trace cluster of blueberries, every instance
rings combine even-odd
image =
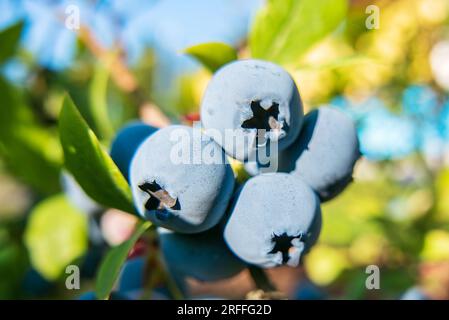
[[[174,124],[159,130],[143,123],[131,123],[120,130],[111,147],[110,155],[131,185],[136,209],[141,216],[157,225],[161,250],[168,269],[182,290],[186,289],[185,278],[190,277],[202,281],[212,281],[230,277],[241,271],[248,265],[269,268],[283,265],[298,266],[303,256],[317,240],[321,227],[320,203],[336,196],[351,182],[354,165],[360,155],[356,129],[351,119],[341,111],[325,107],[314,110],[304,116],[302,102],[297,88],[291,76],[280,66],[260,60],[240,60],[226,65],[215,73],[207,88],[201,104],[201,128]],[[228,156],[249,165],[250,158],[253,164],[252,176],[245,183],[237,183]],[[278,152],[269,154],[269,158],[277,164],[271,172],[263,171],[256,155],[267,150],[275,142]],[[188,152],[187,159],[201,158],[206,151],[210,161],[177,163],[173,158],[181,151]],[[208,132],[223,133],[231,128],[240,139],[223,140]],[[181,132],[189,148],[179,148],[179,142],[172,137]]]

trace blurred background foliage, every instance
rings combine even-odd
[[[79,293],[65,290],[65,265],[74,262],[82,266],[83,288],[90,288],[105,247],[120,243],[129,236],[129,219],[91,204],[88,209],[63,193],[71,186],[70,177],[62,178],[63,157],[57,128],[58,118],[65,92],[69,93],[94,132],[107,149],[114,134],[124,123],[136,118],[157,126],[173,123],[190,123],[196,119],[201,96],[216,65],[213,59],[203,68],[195,59],[205,49],[191,46],[212,42],[207,56],[238,54],[239,58],[255,57],[276,62],[288,69],[296,80],[307,111],[324,104],[344,110],[356,123],[364,157],[357,165],[353,183],[343,195],[323,205],[323,230],[318,244],[305,259],[304,270],[309,282],[320,288],[328,298],[396,299],[409,288],[417,287],[432,298],[449,299],[449,102],[449,2],[445,0],[332,0],[188,0],[78,0],[0,0],[0,298],[70,298]],[[381,290],[365,290],[366,265],[377,264],[381,270]],[[75,31],[65,27],[66,9],[71,3],[79,7],[81,27]],[[370,15],[365,9],[373,4],[380,8],[379,29],[367,29],[365,22]]]

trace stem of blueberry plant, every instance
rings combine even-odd
[[[269,292],[276,291],[276,289],[267,276],[263,269],[260,268],[255,266],[249,266],[248,268],[251,276],[257,288],[264,291],[265,292]]]
[[[156,270],[149,270],[152,276],[148,284],[149,286],[149,291],[148,293],[151,298],[151,293],[153,289],[157,279],[161,279],[165,280],[168,289],[172,296],[175,300],[179,300],[184,299],[183,294],[167,270],[161,256],[160,248],[153,248],[153,241],[157,239],[157,234],[154,226],[153,225],[149,233],[150,247],[148,260],[152,260],[150,266]]]
[[[92,35],[89,29],[82,25],[78,33],[78,38],[95,57],[104,63],[107,61],[106,66],[108,68],[115,83],[123,92],[130,94],[131,98],[135,100],[139,108],[147,108],[151,113],[151,124],[157,127],[161,127],[170,124],[170,119],[156,105],[146,100],[145,96],[142,91],[136,78],[122,60],[119,54],[113,54],[113,55],[100,45]]]

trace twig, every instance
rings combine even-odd
[[[170,119],[154,104],[144,99],[145,95],[140,87],[135,77],[117,53],[113,54],[101,46],[92,35],[88,28],[84,26],[81,26],[78,33],[78,36],[80,40],[93,55],[100,61],[106,61],[105,66],[109,71],[114,82],[116,83],[117,87],[126,93],[130,94],[137,102],[139,108],[151,108],[151,118],[146,120],[151,124],[158,127],[162,127],[171,123]]]
[[[250,274],[257,288],[266,292],[272,291],[276,291],[276,289],[269,279],[268,278],[264,271],[260,268],[255,266],[251,266],[249,267],[248,267]]]

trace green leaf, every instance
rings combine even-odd
[[[88,126],[80,114],[70,97],[66,96],[64,100],[60,116],[59,123],[60,137],[64,153],[66,167],[71,173],[86,193],[90,197],[97,202],[107,207],[113,207],[127,212],[134,213],[134,209],[131,191],[127,182],[113,161],[108,154],[102,147],[92,130]]]
[[[345,18],[348,5],[346,0],[269,0],[266,5],[258,14],[254,22],[250,35],[249,40],[251,52],[253,57],[271,60],[275,62],[288,64],[297,60],[313,46],[337,28]]]
[[[129,252],[139,238],[151,225],[151,223],[147,221],[146,222],[140,221],[136,226],[136,228],[132,236],[128,240],[113,248],[108,252],[103,260],[97,275],[96,286],[96,292],[97,298],[103,300],[108,298],[119,275],[122,266],[126,260]]]
[[[89,87],[89,97],[90,111],[96,127],[100,136],[106,140],[111,139],[114,133],[114,130],[112,126],[108,112],[107,101],[107,93],[109,77],[109,71],[100,64],[98,64],[95,69],[92,81]]]
[[[23,27],[23,21],[13,25],[5,29],[0,32],[0,44],[1,42],[0,51],[0,64],[4,63],[8,59],[13,56],[17,48],[17,47]]]
[[[62,161],[62,154],[60,145],[56,137],[50,133],[38,127],[26,127],[22,125],[17,125],[10,134],[0,136],[0,155],[5,161],[8,167],[15,175],[38,191],[44,194],[52,194],[60,191],[59,176]]]
[[[7,241],[2,243],[0,238],[0,279],[3,279],[0,282],[0,300],[6,300],[17,299],[21,297],[20,294],[23,293],[23,280],[26,272],[29,267],[27,252],[26,248],[24,246],[20,245],[10,237]]]
[[[59,191],[59,172],[62,162],[62,151],[56,137],[53,132],[38,125],[31,110],[25,103],[19,91],[7,83],[4,79],[0,77],[0,95],[2,98],[0,104],[0,156],[4,159],[7,166],[15,175],[38,191],[45,194],[50,194]]]
[[[327,70],[340,68],[345,67],[358,65],[366,63],[378,63],[377,61],[366,56],[356,54],[348,56],[340,57],[331,61],[322,64],[316,65],[312,65],[308,64],[298,65],[296,69],[299,71],[312,71]]]
[[[56,280],[64,271],[67,266],[85,253],[88,245],[88,227],[87,216],[72,207],[63,195],[58,195],[46,199],[37,205],[32,211],[26,228],[24,237],[26,246],[29,252],[33,267],[48,280]]]
[[[185,53],[193,57],[201,63],[208,69],[213,73],[217,70],[222,66],[237,59],[237,53],[235,49],[227,44],[218,42],[211,42],[209,43],[204,43],[192,46],[184,50],[184,54]]]

